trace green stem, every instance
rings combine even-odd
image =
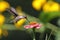
[[[46,33],[46,37],[45,40],[48,40],[48,35]]]
[[[48,40],[50,40],[51,34],[52,36],[52,30],[48,38]]]
[[[35,28],[33,28],[33,40],[36,40],[35,35]]]

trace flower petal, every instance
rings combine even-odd
[[[40,25],[37,25],[36,29],[39,29],[42,25],[43,24],[38,24]]]
[[[39,29],[41,27],[36,27],[36,29]]]
[[[29,28],[33,28],[35,26],[31,25],[30,24]]]
[[[29,28],[33,28],[35,26],[31,25],[25,25],[24,28],[29,29]]]
[[[29,26],[31,25],[25,25],[24,28],[29,29]]]

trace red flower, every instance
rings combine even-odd
[[[24,28],[29,29],[30,28],[34,28],[38,29],[43,25],[36,22],[30,22],[30,24],[29,25],[25,25]]]

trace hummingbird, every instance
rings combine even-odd
[[[21,19],[27,19],[29,23],[29,20],[28,20],[26,15],[19,15],[16,10],[15,8],[11,7],[8,9],[6,10],[14,16],[14,20],[10,22],[17,22]]]

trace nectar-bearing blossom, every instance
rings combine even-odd
[[[30,22],[29,24],[24,26],[24,28],[29,29],[30,28],[34,28],[38,29],[43,25],[36,22]]]

